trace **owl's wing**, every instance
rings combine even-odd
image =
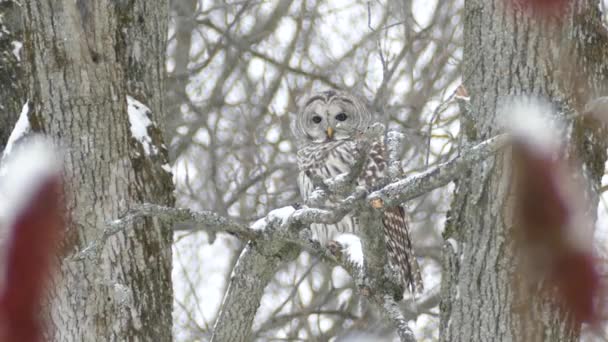
[[[410,238],[406,215],[404,209],[400,206],[393,206],[395,207],[386,208],[383,214],[383,220],[385,241],[387,250],[388,258],[391,265],[399,271],[399,275],[402,282],[413,293],[422,291],[423,285],[419,267]],[[387,153],[385,147],[384,141],[380,140],[372,145],[366,167],[361,177],[360,182],[365,184],[369,188],[373,188],[379,185],[386,175],[387,165]]]
[[[404,285],[408,286],[412,293],[421,293],[423,289],[423,284],[421,276],[420,269],[411,241],[405,212],[401,206],[387,208],[384,212],[383,221],[386,247],[389,258],[389,262],[399,271],[400,278]]]

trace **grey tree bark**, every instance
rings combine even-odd
[[[23,80],[23,70],[20,58],[22,43],[22,29],[20,8],[14,0],[0,0],[0,124],[0,151],[4,150],[4,148],[12,129],[18,118],[25,100],[25,83]]]
[[[130,132],[126,98],[128,94],[150,107],[153,117],[161,116],[167,19],[167,4],[163,2],[147,2],[42,0],[22,2],[25,31],[25,63],[28,75],[28,97],[35,111],[29,118],[32,129],[50,136],[64,152],[65,182],[70,220],[58,267],[60,271],[54,282],[50,297],[48,339],[56,341],[140,340],[170,341],[172,337],[171,226],[152,218],[132,223],[133,227],[110,237],[102,248],[98,257],[77,258],[83,248],[101,239],[110,221],[138,203],[149,202],[172,206],[173,201],[171,176],[161,168],[167,159],[159,128],[149,126],[148,132],[155,147],[150,156]]]
[[[606,78],[606,43],[597,3],[590,1],[573,1],[573,6],[560,21],[552,17],[544,20],[523,13],[521,9],[509,9],[504,6],[506,1],[466,0],[465,7],[464,83],[470,96],[469,110],[461,116],[464,145],[481,141],[499,133],[497,108],[508,95],[525,94],[548,98],[558,107],[556,115],[561,116],[572,133],[567,139],[569,155],[582,162],[576,174],[582,174],[590,185],[586,192],[590,200],[587,214],[594,218],[598,199],[595,190],[600,183],[606,157],[606,139],[587,126],[580,115],[586,102],[604,91]],[[441,341],[573,341],[578,339],[580,326],[568,321],[568,315],[543,295],[523,296],[513,280],[518,271],[513,241],[512,202],[510,177],[511,159],[506,152],[473,167],[457,184],[444,233],[447,242],[444,248],[440,333]]]

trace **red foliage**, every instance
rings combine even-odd
[[[11,234],[7,247],[5,277],[0,292],[0,341],[15,341],[32,342],[41,341],[41,324],[39,320],[41,303],[45,295],[45,289],[56,249],[64,226],[61,194],[62,188],[60,177],[54,176],[41,182],[40,186],[35,190],[15,218],[11,227]]]
[[[595,266],[594,258],[590,252],[567,249],[556,255],[556,264],[553,270],[551,277],[552,282],[558,286],[559,296],[572,313],[577,321],[594,323],[597,319],[597,314],[594,304],[595,295],[600,291],[600,278]]]
[[[556,290],[560,301],[574,317],[577,322],[595,322],[598,316],[593,301],[600,296],[600,277],[590,247],[575,237],[580,230],[591,229],[589,222],[577,219],[576,212],[582,208],[578,202],[583,196],[572,191],[573,187],[568,187],[564,161],[551,156],[555,151],[544,151],[536,150],[522,141],[515,141],[513,153],[516,162],[517,202],[518,209],[517,214],[519,231],[528,254],[525,259],[532,264],[534,270],[545,270],[544,274],[530,274],[529,279],[546,280],[547,290]]]
[[[514,154],[518,159],[518,170],[520,174],[518,193],[521,204],[521,216],[524,220],[525,224],[528,229],[526,233],[528,238],[533,240],[542,239],[544,235],[553,234],[567,221],[570,215],[568,203],[561,193],[559,176],[556,171],[559,169],[559,164],[555,161],[531,153],[521,146],[514,146]]]
[[[505,0],[510,7],[520,9],[530,15],[542,18],[551,17],[562,17],[566,12],[572,0]]]

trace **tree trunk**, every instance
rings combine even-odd
[[[64,150],[65,180],[70,221],[51,295],[49,310],[49,340],[62,341],[132,340],[149,341],[170,341],[172,337],[171,227],[154,219],[137,222],[124,231],[110,237],[97,255],[78,258],[84,248],[100,240],[110,221],[117,218],[134,204],[147,202],[173,206],[172,185],[170,177],[161,167],[167,160],[158,128],[147,127],[155,148],[152,156],[145,155],[145,150],[131,134],[126,98],[128,94],[147,105],[157,117],[162,110],[162,94],[167,17],[166,2],[149,2],[41,0],[23,2],[25,30],[25,60],[29,76],[29,98],[35,111],[29,118],[33,131],[46,133]]]
[[[186,87],[189,81],[189,73],[188,66],[190,62],[190,53],[192,46],[192,35],[196,27],[195,16],[198,0],[173,0],[171,8],[175,22],[175,47],[170,58],[173,60],[174,68],[168,76],[166,91],[166,98],[168,110],[166,120],[169,126],[167,130],[167,134],[171,134],[182,122],[181,105],[188,102],[188,96],[186,92]],[[171,136],[167,135],[168,139]]]
[[[9,0],[0,0],[0,124],[0,151],[3,151],[6,143],[11,133],[12,128],[17,121],[18,117],[25,102],[25,96],[22,65],[21,64],[20,55],[22,44],[22,30],[20,8],[15,1]]]
[[[463,114],[461,129],[464,134],[465,144],[479,142],[500,132],[497,109],[509,95],[527,94],[548,99],[559,109],[555,114],[564,120],[571,135],[567,139],[569,153],[582,164],[576,172],[584,175],[590,187],[586,192],[590,200],[587,214],[594,218],[598,197],[592,189],[600,184],[606,158],[605,138],[586,129],[579,114],[588,100],[601,92],[605,81],[605,66],[606,44],[601,32],[600,13],[590,1],[575,1],[575,9],[570,9],[560,21],[554,18],[540,18],[524,14],[521,9],[507,8],[503,0],[467,0],[465,4],[465,17],[464,84],[470,96],[469,112]],[[442,341],[577,341],[580,326],[570,323],[566,314],[542,294],[522,297],[514,285],[514,275],[522,269],[517,267],[513,241],[512,204],[510,171],[511,165],[510,155],[506,152],[476,166],[457,183],[444,234],[447,242],[444,249],[440,335]]]

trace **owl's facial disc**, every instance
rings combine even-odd
[[[310,142],[317,143],[354,138],[358,131],[365,128],[369,118],[369,114],[359,100],[350,96],[333,91],[329,91],[320,93],[311,97],[306,103],[298,119],[299,131]]]
[[[347,113],[348,109],[337,102],[329,103],[329,104],[319,101],[311,106],[310,119],[311,127],[308,132],[313,141],[317,143],[334,140],[343,140],[351,137],[354,130],[352,120]]]

